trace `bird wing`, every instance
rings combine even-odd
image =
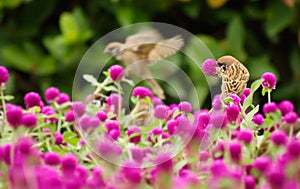
[[[136,34],[130,36],[126,38],[125,43],[125,45],[129,47],[129,46],[142,44],[145,43],[155,43],[162,40],[163,39],[162,35],[156,30],[152,29],[151,30],[143,31]]]

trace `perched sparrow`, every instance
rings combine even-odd
[[[132,35],[126,38],[125,43],[115,42],[109,43],[105,48],[104,52],[112,55],[118,60],[123,62],[127,66],[126,71],[126,75],[134,74],[146,80],[155,94],[157,94],[159,98],[163,99],[165,98],[163,89],[159,85],[152,77],[149,67],[152,64],[164,58],[174,54],[185,44],[181,36],[178,35],[168,39],[164,39],[156,30],[149,30]]]
[[[239,95],[243,92],[246,87],[250,75],[246,67],[235,58],[231,56],[227,55],[228,56],[223,56],[218,59],[217,62],[218,66],[217,67],[217,72],[220,77],[221,75],[222,81],[222,88],[221,86],[222,91],[221,98],[223,98],[227,97],[227,95],[231,94],[235,94]]]
[[[153,115],[153,106],[151,103],[147,102],[143,99],[140,99],[137,103],[133,110],[129,114],[135,117],[134,119],[135,120],[130,123],[131,125],[144,126],[149,126],[147,125],[151,124]]]

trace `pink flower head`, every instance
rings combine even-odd
[[[139,86],[137,87],[135,87],[132,92],[132,96],[136,97],[139,96],[139,98],[144,98],[148,97],[152,98],[153,96],[152,91],[149,89],[145,87]]]
[[[156,165],[157,171],[160,172],[171,172],[173,168],[173,164],[172,157],[168,154],[162,153],[164,154],[159,154],[154,161],[154,162]]]
[[[114,65],[109,68],[110,78],[111,76],[112,80],[117,81],[119,81],[123,79],[124,75],[124,70],[122,66],[118,65]]]
[[[215,110],[219,110],[220,109],[222,104],[221,101],[220,95],[215,95],[213,99],[212,106],[213,109]]]
[[[98,118],[87,115],[83,115],[80,119],[79,124],[84,131],[98,127],[101,123],[99,119]]]
[[[45,92],[45,98],[48,103],[52,102],[54,100],[58,97],[60,93],[59,89],[58,89],[55,87],[52,87],[48,88]]]
[[[70,98],[68,94],[64,93],[60,93],[56,99],[57,104],[61,105],[62,104],[68,102],[70,102]]]
[[[137,126],[132,126],[127,129],[127,134],[129,138],[129,140],[131,143],[135,143],[136,144],[140,142],[141,140],[141,131],[139,127]],[[134,136],[131,136],[132,135]]]
[[[119,130],[120,130],[120,126],[118,122],[115,120],[108,120],[105,122],[105,126],[107,129],[108,133],[112,130],[114,129]]]
[[[135,184],[139,184],[142,180],[142,170],[139,168],[137,163],[135,162],[129,161],[125,161],[122,166],[121,171],[122,174],[130,183]]]
[[[169,110],[168,106],[164,105],[159,105],[155,107],[154,112],[154,117],[158,119],[167,119],[168,115],[168,110]]]
[[[255,114],[252,120],[253,122],[254,123],[258,125],[262,125],[264,122],[264,118],[261,114],[257,113],[258,114]]]
[[[250,175],[247,175],[244,179],[245,189],[255,189],[256,187],[256,181],[254,177]]]
[[[76,168],[78,163],[77,157],[75,155],[71,154],[66,154],[62,157],[61,162],[61,168],[64,174],[66,175],[70,174],[74,174]]]
[[[237,120],[239,116],[240,110],[239,106],[237,105],[233,105],[235,104],[228,106],[226,108],[226,112],[227,118],[230,123],[236,123]]]
[[[41,98],[39,94],[35,92],[30,92],[26,94],[24,98],[24,102],[26,106],[27,110],[28,109],[35,106],[40,106],[41,100]]]
[[[122,108],[123,104],[123,100],[122,96],[118,96],[120,95],[113,93],[111,94],[110,94],[107,100],[107,104],[110,106],[113,106],[114,110],[115,115],[116,114],[118,113],[118,112],[119,103]]]
[[[137,146],[133,146],[135,147],[130,148],[131,155],[133,160],[137,162],[137,163],[141,163],[143,160],[145,156],[145,154],[143,150],[139,147]]]
[[[58,145],[62,144],[63,140],[63,135],[59,132],[55,132],[54,134],[55,144]]]
[[[21,121],[22,125],[24,125],[26,127],[31,128],[35,126],[36,126],[38,119],[37,121],[37,116],[35,114],[31,113],[27,113],[23,115]]]
[[[240,131],[238,136],[238,140],[242,141],[247,144],[251,143],[251,142],[253,138],[253,132],[251,130],[245,129]]]
[[[294,158],[299,158],[300,156],[300,145],[299,141],[293,141],[289,144],[288,145],[287,150],[289,155]]]
[[[291,112],[287,113],[284,117],[286,123],[287,122],[289,124],[293,124],[297,122],[298,118],[298,114],[295,112]]]
[[[195,123],[199,129],[205,129],[207,126],[210,120],[210,114],[207,112],[201,112],[196,116],[195,117]]]
[[[66,122],[71,122],[75,121],[75,116],[73,111],[70,111],[65,113],[65,118]]]
[[[7,69],[3,66],[0,66],[0,87],[3,82],[4,84],[7,83],[7,82],[9,78],[9,73]]]
[[[82,102],[76,101],[71,105],[71,110],[74,112],[75,118],[78,118],[82,116],[85,112],[85,106]]]
[[[109,131],[108,135],[114,140],[117,140],[120,135],[121,135],[121,131],[118,129],[111,129],[113,130]]]
[[[190,113],[192,110],[192,106],[189,102],[185,101],[181,102],[178,104],[178,106],[179,110],[186,113]]]
[[[261,78],[263,79],[263,83],[262,84],[263,88],[270,89],[275,89],[276,87],[276,77],[273,73],[269,72],[267,72],[263,74]]]
[[[269,113],[274,112],[278,109],[276,103],[275,102],[272,102],[264,104],[263,109],[264,114],[268,114]]]
[[[178,120],[170,120],[166,123],[168,134],[172,135],[176,133],[178,126]]]
[[[217,63],[218,62],[212,59],[207,59],[207,61],[206,59],[202,65],[202,69],[203,71],[207,76],[211,76],[216,77],[218,76],[216,68]]]
[[[271,139],[273,143],[277,146],[281,145],[285,145],[287,141],[287,136],[285,132],[281,130],[278,130],[274,131],[271,135]]]
[[[22,109],[20,107],[14,106],[16,107],[13,107],[7,110],[7,120],[10,125],[15,128],[16,128],[21,124],[22,116],[23,116]]]
[[[258,157],[254,160],[253,167],[262,173],[264,173],[264,174],[268,172],[271,167],[272,161],[268,156],[261,156],[259,157]]]
[[[44,157],[44,160],[46,164],[51,165],[59,165],[60,163],[60,157],[58,153],[56,152],[47,152]]]
[[[103,111],[100,111],[96,113],[96,115],[99,119],[101,121],[105,121],[108,117],[107,113]]]
[[[282,113],[284,115],[285,115],[290,112],[293,112],[294,110],[294,106],[292,102],[288,100],[284,100],[280,102],[278,106],[278,107]]]
[[[242,152],[242,147],[240,143],[235,141],[233,141],[229,143],[229,151],[231,159],[235,162],[239,162],[241,160]]]

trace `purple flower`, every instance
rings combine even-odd
[[[288,100],[284,100],[280,102],[278,106],[278,107],[282,113],[284,115],[285,115],[290,112],[293,112],[294,110],[294,106],[292,102]]]
[[[155,107],[154,112],[154,117],[158,119],[166,119],[168,115],[168,110],[169,110],[168,106],[164,105],[159,105]]]
[[[136,97],[139,96],[139,98],[144,98],[148,97],[152,98],[153,96],[153,95],[150,89],[146,88],[147,87],[137,86],[139,87],[135,87],[132,92],[132,96]]]
[[[271,186],[271,188],[278,189],[283,188],[285,181],[285,176],[283,172],[278,170],[275,170],[271,171],[268,175],[268,180]]]
[[[104,158],[106,160],[111,160],[109,161],[117,160],[118,157],[122,155],[123,152],[121,147],[113,142],[114,141],[107,139],[106,139],[99,141],[99,142],[97,146],[98,151],[102,158]]]
[[[239,105],[241,100],[239,96],[235,94],[231,94],[227,95],[232,99],[233,104],[238,105]]]
[[[247,97],[250,95],[251,91],[251,89],[249,88],[245,88],[245,91],[244,89],[243,94]]]
[[[13,107],[7,110],[7,120],[10,125],[14,128],[16,128],[21,124],[22,116],[23,116],[22,109],[16,106],[14,107]]]
[[[113,130],[109,131],[108,135],[114,140],[117,140],[120,135],[121,135],[121,131],[118,129],[111,129]]]
[[[105,126],[107,129],[108,133],[112,130],[114,129],[119,130],[120,130],[120,126],[118,122],[115,120],[108,120],[105,122]]]
[[[189,102],[185,101],[181,102],[180,102],[178,106],[179,110],[186,113],[190,113],[192,110],[192,106]]]
[[[111,94],[110,94],[107,100],[107,103],[109,106],[113,106],[114,110],[114,113],[116,114],[118,113],[118,109],[119,103],[122,108],[123,104],[123,98],[117,94],[113,93]]]
[[[143,160],[143,159],[145,156],[144,151],[139,147],[135,146],[131,148],[130,149],[131,155],[133,160],[137,162],[137,163],[141,163]]]
[[[277,146],[281,145],[285,145],[287,141],[287,136],[285,132],[281,130],[278,130],[274,131],[271,135],[271,139],[273,143]]]
[[[210,116],[208,112],[201,112],[196,116],[195,117],[195,123],[197,126],[197,128],[201,129],[205,129],[207,126],[210,120]]]
[[[276,112],[277,108],[277,106],[275,102],[272,102],[264,104],[263,109],[264,114],[267,114],[272,112]]]
[[[75,120],[75,116],[73,111],[70,111],[65,113],[65,118],[66,122],[73,122]]]
[[[20,138],[17,143],[17,145],[19,149],[19,151],[23,154],[27,155],[30,154],[32,147],[33,143],[34,145],[34,140],[31,138]]]
[[[262,173],[264,173],[264,174],[268,172],[271,167],[272,161],[268,156],[262,156],[258,157],[254,160],[253,167],[258,170]]]
[[[70,98],[68,94],[64,93],[60,93],[56,99],[57,104],[61,105],[62,104],[70,101]]]
[[[229,143],[229,151],[231,159],[235,162],[239,162],[241,160],[242,152],[242,147],[240,143],[235,141],[233,141]]]
[[[238,140],[242,141],[247,144],[251,143],[251,142],[253,138],[253,134],[251,130],[245,129],[240,131],[238,136]]]
[[[240,110],[239,106],[235,105],[229,105],[231,106],[227,106],[226,109],[227,120],[231,123],[236,123],[237,120],[239,116]]]
[[[107,113],[103,111],[100,111],[96,113],[96,115],[99,119],[100,121],[104,121],[108,118]]]
[[[218,128],[222,128],[226,126],[226,120],[225,120],[226,118],[223,111],[219,110],[217,111],[215,111],[211,114],[209,124],[212,124],[213,128],[218,129]]]
[[[65,175],[72,174],[73,174],[75,170],[78,163],[77,157],[75,155],[71,154],[66,154],[62,157],[61,162],[61,168],[63,172]]]
[[[212,59],[207,59],[207,61],[206,59],[202,65],[202,69],[205,74],[209,76],[217,77],[218,76],[216,68],[217,64],[217,61],[216,61]]]
[[[92,177],[91,181],[93,184],[92,183],[92,188],[105,188],[105,183],[103,179],[103,172],[104,172],[102,168],[101,167],[97,167],[93,169],[92,172]]]
[[[262,84],[263,88],[270,89],[275,89],[276,87],[276,77],[273,73],[267,72],[263,74],[261,78],[263,79],[263,83]]]
[[[127,134],[129,138],[129,140],[131,143],[135,143],[136,144],[140,142],[141,140],[141,131],[139,127],[137,126],[132,126],[127,129]],[[134,136],[131,136],[132,135]]]
[[[169,120],[166,124],[168,133],[171,135],[175,134],[177,130],[178,126],[178,120]]]
[[[36,126],[38,119],[37,121],[37,116],[35,114],[31,113],[27,113],[23,115],[21,121],[22,125],[24,125],[26,127],[31,128],[35,126]]]
[[[264,122],[264,118],[261,114],[257,113],[259,114],[255,114],[252,120],[254,123],[258,125],[262,125]]]
[[[85,106],[82,102],[76,101],[71,105],[71,110],[73,110],[75,117],[78,118],[82,116],[85,112]]]
[[[204,162],[208,160],[209,160],[210,156],[210,153],[207,151],[202,151],[201,153],[200,151],[199,160],[203,162]]]
[[[24,102],[26,106],[27,110],[28,109],[35,106],[40,106],[41,100],[41,98],[39,94],[35,92],[30,92],[26,94],[24,98]]]
[[[159,154],[154,161],[155,165],[156,163],[156,168],[158,172],[171,172],[173,168],[173,164],[172,157],[168,154],[162,153],[164,154]]]
[[[111,76],[112,80],[117,81],[119,81],[123,79],[124,75],[124,70],[122,66],[118,65],[114,65],[109,68],[110,78]]]
[[[61,133],[57,132],[54,133],[55,144],[58,145],[62,144],[63,140],[63,137]]]
[[[60,163],[60,157],[58,153],[56,152],[49,152],[45,154],[44,159],[45,163],[49,165],[59,165]]]
[[[291,112],[287,113],[284,117],[285,120],[288,124],[292,124],[296,123],[297,119],[298,121],[298,117],[297,113],[293,112]]]
[[[139,184],[142,180],[142,171],[139,167],[138,169],[138,164],[135,162],[129,161],[125,161],[122,166],[121,171],[122,174],[130,183],[135,184]]]
[[[45,98],[48,103],[52,102],[54,100],[59,96],[60,92],[56,87],[52,87],[48,88],[45,92]]]
[[[163,103],[161,99],[157,97],[152,97],[151,100],[153,104],[154,108],[155,107],[158,105],[162,105]]]
[[[99,126],[101,124],[99,119],[98,118],[87,115],[83,115],[80,119],[79,124],[84,131],[87,131],[89,129],[95,128]]]
[[[293,141],[289,144],[288,145],[287,150],[289,155],[294,158],[299,158],[300,156],[300,145],[299,141]]]
[[[213,99],[212,106],[213,109],[215,110],[219,110],[220,109],[222,104],[221,101],[220,95],[215,95]]]
[[[244,179],[245,189],[255,189],[256,187],[256,182],[254,177],[249,175],[247,175]]]
[[[7,83],[7,82],[9,78],[9,73],[7,69],[3,66],[0,66],[0,87],[3,82],[4,84]]]
[[[224,162],[222,161],[224,160],[214,160],[210,168],[210,170],[213,176],[216,177],[222,177],[228,174],[228,170]]]

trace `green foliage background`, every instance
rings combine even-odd
[[[169,23],[183,28],[197,35],[209,48],[213,52],[215,57],[219,57],[225,54],[231,54],[239,59],[248,67],[251,74],[251,81],[259,78],[266,70],[275,73],[278,78],[278,89],[273,93],[274,100],[278,102],[282,99],[289,99],[296,103],[298,111],[300,107],[300,0],[246,0],[242,1],[234,0],[209,0],[205,1],[195,0],[154,0],[150,1],[134,0],[75,0],[71,1],[65,0],[0,0],[0,64],[9,67],[11,78],[8,87],[9,92],[16,96],[16,102],[21,103],[21,98],[26,92],[34,90],[41,92],[50,86],[56,86],[62,91],[71,94],[73,77],[80,60],[90,45],[107,33],[120,27],[135,23],[149,21]],[[209,102],[207,87],[196,82],[196,88],[201,95],[200,103]],[[198,73],[194,73],[193,68],[184,63],[185,60],[180,59],[180,64],[195,81],[200,77]],[[191,41],[187,48],[193,46]]]

